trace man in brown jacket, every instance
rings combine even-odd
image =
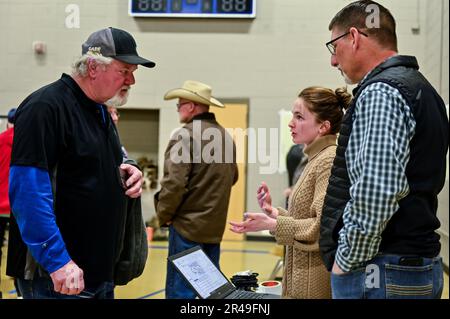
[[[178,99],[177,109],[181,123],[186,124],[174,133],[165,152],[164,174],[161,184],[161,190],[155,197],[156,211],[160,226],[169,226],[169,256],[180,252],[195,246],[200,245],[216,266],[219,268],[220,246],[226,223],[226,219],[231,190],[238,178],[235,151],[235,145],[232,138],[216,120],[214,114],[209,112],[209,106],[222,107],[225,106],[211,95],[211,88],[206,84],[195,81],[186,81],[181,88],[171,90],[164,95],[165,100]],[[170,263],[168,263],[166,281],[166,299],[195,299],[195,294]]]

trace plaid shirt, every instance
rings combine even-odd
[[[353,125],[345,155],[350,182],[350,199],[345,208],[343,215],[344,226],[339,233],[338,247],[336,255],[336,263],[342,270],[346,272],[356,268],[364,262],[373,258],[378,252],[382,233],[390,219],[399,207],[398,202],[409,193],[409,186],[405,172],[410,154],[409,144],[414,135],[416,123],[413,114],[398,90],[384,83],[379,82],[370,85],[365,88],[356,102],[353,118]]]

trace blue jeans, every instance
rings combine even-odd
[[[169,248],[168,255],[170,256],[196,246],[201,246],[202,248],[216,266],[219,268],[220,250],[220,244],[204,244],[191,241],[181,236],[171,225],[169,228]],[[193,299],[197,296],[189,285],[173,266],[169,261],[167,267],[166,284],[165,291],[166,299]]]
[[[52,280],[48,277],[41,277],[37,276],[32,280],[28,280],[18,279],[18,285],[24,299],[114,299],[114,284],[110,282],[105,282],[94,288],[86,288],[78,295],[66,295],[55,292]]]
[[[443,269],[441,257],[429,258],[421,258],[417,264],[400,261],[403,256],[395,255],[379,254],[373,259],[367,262],[364,266],[341,275],[331,274],[332,295],[333,299],[440,299],[443,288]]]

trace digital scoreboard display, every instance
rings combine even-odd
[[[256,0],[129,0],[129,16],[140,17],[195,18],[255,18],[256,14]]]

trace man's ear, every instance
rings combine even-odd
[[[353,50],[354,50],[358,49],[360,45],[361,35],[358,30],[357,28],[353,27],[349,29],[352,39],[352,46]]]
[[[191,103],[189,103],[188,108],[188,109],[190,113],[194,112],[195,108],[195,103],[193,102]]]
[[[95,60],[91,59],[89,59],[87,63],[87,68],[89,77],[94,78],[96,77],[98,70],[98,64]]]
[[[326,135],[330,132],[331,128],[331,123],[327,120],[323,122],[322,122],[319,128],[319,134],[322,136]]]

